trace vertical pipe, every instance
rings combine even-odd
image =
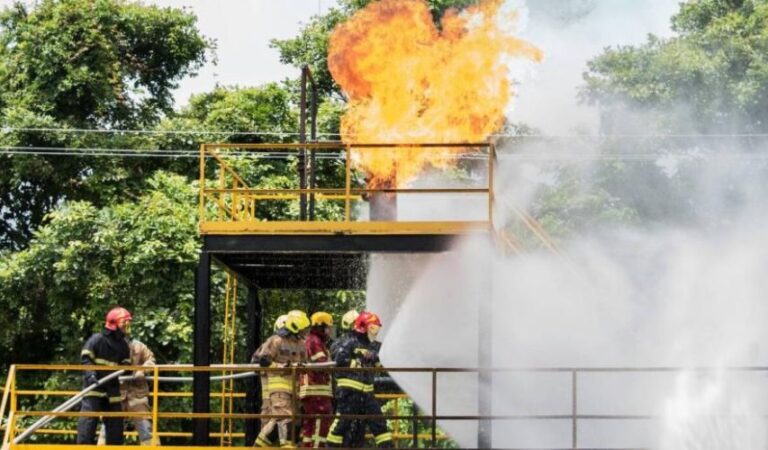
[[[301,74],[300,107],[300,114],[299,133],[300,143],[306,143],[307,98],[306,88],[308,73],[308,66],[303,66]],[[307,188],[306,177],[306,161],[305,150],[303,147],[299,152],[298,170],[299,172],[299,187],[303,190]],[[302,192],[300,195],[300,220],[304,222],[307,218],[306,212],[307,202],[306,193]]]
[[[577,415],[578,411],[577,406],[577,399],[578,401],[577,391],[578,387],[577,382],[577,371],[573,370],[572,373],[572,449],[574,450],[578,449],[577,420]]]
[[[431,448],[437,448],[436,443],[437,442],[436,433],[437,399],[437,371],[433,367],[432,372],[432,409],[431,444]]]
[[[205,250],[201,253],[196,274],[194,322],[194,367],[205,367],[210,366],[210,351],[211,347],[210,336],[210,290],[211,258],[210,254]],[[193,413],[210,413],[210,372],[197,372],[193,372]],[[195,446],[205,446],[209,444],[210,430],[210,421],[206,418],[193,419],[193,441]]]
[[[351,146],[346,146],[346,152],[345,169],[346,173],[345,178],[345,221],[350,222],[351,198],[351,156],[352,150]]]
[[[205,175],[206,145],[201,143],[200,148],[199,175],[199,217],[198,219],[200,224],[205,223]]]
[[[247,352],[249,359],[261,343],[261,325],[262,309],[258,294],[258,289],[254,286],[249,286],[247,293],[247,331],[246,340]],[[255,414],[259,412],[261,408],[261,386],[260,377],[251,377],[248,382],[248,388],[246,392],[246,412],[250,414]],[[260,419],[247,419],[245,422],[245,446],[251,447],[255,441],[258,431],[261,427],[261,423]]]
[[[318,99],[317,87],[310,73],[309,79],[311,83],[311,90],[310,140],[313,142],[317,142],[317,121]],[[310,189],[315,189],[317,184],[316,175],[316,150],[312,149],[310,155]],[[315,219],[315,194],[311,193],[309,200],[309,220],[311,221]]]

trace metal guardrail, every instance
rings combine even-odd
[[[489,230],[493,220],[493,174],[496,155],[494,144],[485,142],[433,144],[425,143],[403,144],[345,144],[338,141],[300,144],[203,144],[200,149],[199,200],[200,234],[299,233],[317,233],[322,234],[345,233],[374,234],[382,233],[445,234],[477,230]],[[487,162],[486,178],[480,187],[439,188],[381,188],[359,187],[354,183],[354,152],[405,150],[418,152],[461,152]],[[407,195],[411,194],[440,195],[450,194],[459,195],[473,194],[486,196],[487,218],[482,220],[358,221],[353,216],[352,202],[374,195],[382,194]],[[264,188],[251,187],[233,164],[233,157],[260,157],[302,160],[308,152],[314,155],[318,152],[325,152],[344,162],[344,185],[334,187]],[[322,201],[343,202],[343,220],[321,220],[309,213],[310,220],[269,220],[259,213],[258,206],[264,202],[287,201],[305,202],[308,196],[310,206]],[[208,176],[218,175],[217,186],[212,186]],[[322,158],[318,156],[310,159],[314,161]]]
[[[588,450],[579,446],[578,428],[581,422],[596,420],[654,420],[662,417],[643,414],[582,414],[579,409],[579,380],[588,374],[609,373],[672,373],[695,372],[703,373],[720,371],[768,373],[768,367],[745,367],[720,368],[714,367],[650,367],[642,368],[622,367],[600,368],[498,368],[488,369],[466,368],[370,368],[352,369],[359,371],[379,371],[430,374],[431,400],[428,408],[420,414],[403,415],[399,414],[385,415],[386,419],[393,421],[429,422],[429,433],[420,433],[417,428],[414,434],[407,435],[396,430],[395,435],[401,439],[413,439],[413,442],[426,441],[433,449],[444,437],[439,431],[437,421],[499,421],[522,420],[546,421],[551,420],[571,420],[572,440],[570,450]],[[530,373],[534,374],[559,373],[570,375],[571,412],[563,414],[532,414],[480,415],[474,414],[458,415],[438,414],[438,374],[461,373],[488,373],[496,374],[503,373]],[[35,444],[14,445],[13,441],[17,432],[23,431],[19,425],[19,418],[48,416],[65,417],[113,417],[111,416],[152,418],[153,436],[188,437],[189,433],[169,431],[161,432],[158,428],[158,421],[166,419],[229,419],[236,420],[274,418],[290,418],[295,424],[303,418],[318,418],[337,417],[332,415],[302,414],[295,406],[293,415],[268,415],[244,413],[213,413],[161,412],[159,408],[160,399],[188,396],[185,392],[159,392],[160,374],[166,372],[283,372],[291,370],[295,382],[298,374],[309,370],[330,372],[349,371],[349,368],[308,368],[300,367],[270,369],[251,365],[200,367],[169,365],[154,366],[152,389],[153,404],[151,413],[57,412],[37,410],[33,411],[19,411],[18,406],[19,397],[33,395],[66,396],[75,391],[53,391],[17,389],[20,373],[32,371],[58,371],[69,372],[94,369],[94,366],[60,365],[16,365],[11,367],[4,392],[0,418],[6,419],[5,412],[8,407],[8,414],[3,442],[4,448],[35,448]],[[384,394],[379,397],[383,400],[402,400],[408,396],[400,394]],[[120,369],[148,371],[146,367],[120,366]],[[366,419],[374,416],[362,415],[347,415],[348,418]],[[61,430],[49,430],[46,434],[66,434]],[[98,370],[115,370],[115,368],[99,367]],[[617,450],[614,448],[603,448],[599,450]],[[294,393],[299,390],[294,382]],[[214,398],[221,393],[211,393]],[[239,433],[230,437],[242,437]],[[296,394],[293,401],[298,402]],[[556,449],[537,449],[542,450],[560,450]]]

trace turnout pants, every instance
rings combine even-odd
[[[328,445],[340,447],[345,444],[345,437],[350,438],[353,427],[353,422],[357,419],[344,418],[343,415],[350,414],[378,416],[373,418],[360,420],[357,432],[363,433],[366,427],[372,432],[377,446],[382,447],[392,447],[392,434],[388,431],[386,421],[383,416],[380,407],[375,399],[373,394],[340,387],[337,391],[337,416],[331,426],[327,439]]]
[[[325,414],[329,416],[325,418],[304,418],[302,421],[302,447],[316,448],[325,447],[326,439],[332,418],[330,416],[333,413],[332,397],[320,396],[307,396],[302,401],[303,408],[305,414]]]
[[[128,419],[133,423],[139,439],[140,445],[147,446],[152,444],[152,427],[151,420],[145,417],[136,417]],[[151,410],[148,397],[142,398],[130,398],[122,401],[122,411],[132,412],[151,413]],[[105,426],[103,425],[96,445],[106,445],[106,435]],[[156,445],[160,445],[159,438]]]
[[[87,396],[81,400],[81,412],[122,412],[121,402],[110,402],[109,398],[105,397]],[[77,431],[77,444],[81,444],[96,445],[96,431],[99,420],[99,417],[79,417]],[[106,445],[122,445],[124,441],[123,428],[123,417],[105,417],[103,420],[106,430]]]
[[[287,447],[292,446],[288,438],[288,427],[291,422],[291,418],[280,419],[278,418],[271,418],[263,425],[256,440],[255,446],[260,447],[272,447],[269,437],[275,428],[277,428],[280,446]],[[292,399],[292,395],[285,392],[270,392],[270,403],[267,414],[274,415],[293,415]]]

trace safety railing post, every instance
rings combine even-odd
[[[151,442],[153,446],[157,446],[159,444],[158,429],[159,396],[158,394],[159,388],[159,370],[156,365],[153,369],[153,396],[152,419],[152,435]]]
[[[15,372],[13,379],[11,383],[10,405],[9,410],[10,411],[8,427],[8,441],[3,445],[9,445],[14,441],[16,436],[17,420],[17,396],[16,385]]]
[[[0,406],[0,425],[2,425],[2,420],[5,416],[6,407],[8,407],[9,400],[12,396],[11,395],[12,391],[14,391],[16,367],[15,365],[11,365],[6,382],[5,388]],[[5,432],[3,436],[2,445],[3,449],[10,441],[13,418],[13,407],[11,407],[9,411],[8,419],[5,425]]]
[[[436,449],[436,440],[437,442],[436,431],[437,427],[436,423],[437,411],[437,370],[433,368],[432,371],[432,405],[431,438],[431,447]]]
[[[418,408],[415,402],[412,401],[412,432],[413,448],[418,448],[419,427],[418,414]]]
[[[572,374],[572,409],[571,413],[572,417],[572,450],[578,449],[578,432],[577,413],[578,415],[577,402],[578,401],[577,392],[578,387],[577,380],[577,371],[573,369]]]
[[[393,444],[395,448],[399,448],[400,428],[400,422],[399,418],[394,420],[393,421],[393,429],[394,435]],[[400,398],[396,397],[393,402],[394,404],[394,415],[399,416],[400,414],[400,401],[399,403]]]
[[[289,430],[289,441],[296,443],[297,441],[295,434],[296,427],[297,421],[300,417],[300,413],[297,414],[299,405],[298,398],[298,393],[297,384],[298,376],[297,367],[293,366],[291,369],[292,373],[292,396],[291,400],[292,404],[291,415],[291,420]],[[280,443],[281,445],[284,443]]]

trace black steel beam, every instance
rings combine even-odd
[[[210,320],[211,310],[210,293],[211,255],[207,252],[203,251],[200,256],[198,267],[196,273],[194,323],[194,351],[193,362],[195,366],[210,366]],[[210,413],[210,372],[193,372],[193,413]],[[208,419],[193,419],[193,443],[197,446],[210,445],[210,424]]]
[[[388,253],[427,253],[440,252],[449,250],[456,236],[452,235],[205,235],[204,240],[204,250],[218,254],[227,253],[239,253],[300,252],[304,253],[331,252]]]
[[[261,338],[262,308],[258,293],[258,289],[254,287],[249,287],[247,294],[247,335],[246,337],[247,353],[250,357],[255,351],[261,343]],[[253,414],[260,412],[261,406],[261,386],[259,377],[254,377],[249,379],[246,394],[246,412]],[[251,447],[254,443],[261,425],[260,420],[256,419],[250,419],[245,421],[245,445]]]

